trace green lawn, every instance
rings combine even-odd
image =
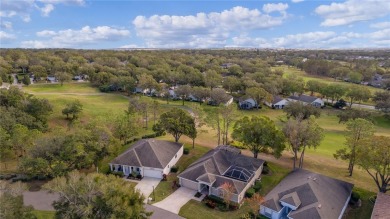
[[[164,199],[175,191],[175,189],[172,189],[173,181],[179,182],[177,176],[180,172],[184,171],[188,166],[198,159],[208,151],[211,149],[209,148],[197,145],[196,144],[194,149],[186,144],[185,148],[189,148],[190,149],[190,153],[186,155],[187,154],[183,154],[183,155],[177,163],[178,164],[175,165],[179,167],[179,171],[176,173],[170,173],[167,177],[167,181],[161,181],[155,189],[154,193],[150,197],[154,198],[153,202],[157,202],[162,200]]]
[[[38,219],[54,219],[55,213],[54,211],[48,211],[34,210],[33,213],[37,218]]]
[[[202,219],[206,218],[221,219],[225,219],[229,218],[235,219],[250,211],[250,208],[244,203],[241,208],[235,211],[224,212],[214,209],[209,208],[203,203],[194,200],[190,200],[189,202],[180,209],[179,215],[186,218],[191,219]],[[261,194],[264,195],[274,188],[287,174],[290,170],[282,167],[278,165],[272,163],[268,163],[269,166],[272,172],[272,174],[268,176],[262,176],[262,188],[260,191]]]
[[[33,84],[28,86],[24,86],[23,89],[28,92],[32,92],[37,93],[41,92],[44,93],[95,93],[100,91],[98,89],[91,86],[90,83],[66,83],[62,86],[59,84],[52,84],[48,83],[50,84]]]

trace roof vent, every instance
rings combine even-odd
[[[308,176],[307,179],[311,179],[311,176]]]
[[[321,209],[322,205],[320,204],[319,203],[318,208]]]
[[[313,178],[313,181],[316,181],[317,179],[318,178]]]

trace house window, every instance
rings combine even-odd
[[[139,167],[138,169],[137,167],[137,171],[140,171]]]
[[[175,158],[177,158],[177,154],[176,153]]]
[[[134,168],[135,167],[131,167],[132,172]]]

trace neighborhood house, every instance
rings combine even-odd
[[[252,98],[249,98],[241,100],[239,102],[239,108],[241,109],[245,109],[247,110],[252,109],[258,107],[258,105],[256,101]]]
[[[178,143],[166,141],[151,139],[143,139],[136,142],[133,146],[123,153],[117,157],[109,163],[111,171],[116,172],[123,172],[125,176],[127,176],[134,173],[143,177],[163,178],[163,174],[168,174],[172,166],[174,166],[183,154],[183,145]]]
[[[287,105],[289,101],[286,99],[282,98],[278,96],[273,96],[273,101],[271,102],[265,102],[266,105],[274,109],[282,109]]]
[[[265,202],[260,207],[260,214],[261,214],[268,218],[275,219],[289,218],[290,219],[317,219],[342,218],[345,210],[347,208],[352,192],[353,184],[301,169],[297,169],[288,174],[274,189],[269,192],[265,198]]]
[[[305,105],[310,104],[315,107],[323,107],[324,105],[324,101],[320,98],[313,96],[303,95],[299,95],[301,96],[291,96],[287,98],[289,102],[290,101],[297,102],[297,101],[303,103]]]
[[[240,150],[229,146],[219,146],[208,152],[184,171],[178,175],[180,185],[184,187],[189,188],[208,195],[212,195],[220,197],[222,192],[221,186],[226,183],[233,185],[234,189],[233,195],[231,201],[239,203],[241,202],[245,194],[246,190],[250,188],[260,176],[263,166],[264,161],[259,159],[248,157],[240,154]]]
[[[379,192],[377,195],[373,211],[371,217],[371,219],[381,219],[388,218],[390,214],[390,195],[388,194],[383,193]]]

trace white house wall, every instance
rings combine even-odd
[[[163,173],[166,174],[170,173],[171,168],[176,164],[183,154],[183,146],[182,146],[177,153],[168,164],[165,168],[164,167]]]

